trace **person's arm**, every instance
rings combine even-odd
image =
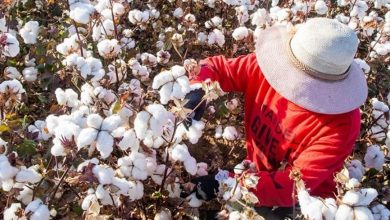
[[[255,54],[251,54],[247,55],[243,55],[236,58],[227,58],[223,56],[214,56],[200,61],[201,68],[199,74],[192,79],[191,78],[191,83],[195,83],[204,81],[208,79],[219,82],[221,89],[226,92],[245,92],[245,89],[247,86],[249,72],[248,67],[250,62],[256,61]]]
[[[354,145],[360,129],[360,115],[359,110],[355,110],[350,116],[346,116],[345,120],[338,122],[334,122],[327,126],[324,125],[325,132],[321,138],[305,149],[298,155],[292,166],[300,171],[302,175],[302,179],[308,189],[315,189],[328,178],[332,176],[342,168],[344,161],[352,151]],[[289,177],[292,167],[288,166],[285,170],[273,172],[259,172],[258,175],[260,178],[256,189],[253,191],[259,199],[260,205],[270,207],[274,206],[289,207],[293,205],[297,202],[293,196],[294,183]]]

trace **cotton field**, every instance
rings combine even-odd
[[[253,209],[260,200],[251,192],[261,180],[249,170],[254,169],[252,162],[245,160],[244,100],[240,94],[223,92],[217,82],[192,83],[199,61],[213,55],[237,56],[253,52],[256,39],[261,37],[258,31],[277,25],[298,26],[312,17],[328,17],[345,24],[357,33],[360,43],[355,60],[364,71],[369,87],[369,97],[361,108],[361,131],[353,152],[345,162],[344,169],[335,175],[338,194],[333,198],[320,198],[311,195],[298,171],[291,174],[296,189],[293,196],[301,207],[300,219],[325,220],[360,219],[386,220],[390,218],[390,181],[390,0],[150,0],[4,0],[0,6],[0,169],[0,216],[5,220],[28,219],[37,220],[60,219],[207,219],[203,215],[211,210],[217,212],[220,219],[264,219]],[[199,199],[195,194],[181,195],[186,183],[193,178],[217,172],[219,168],[227,170],[223,175],[218,199],[209,202]],[[200,88],[206,92],[202,100],[208,103],[203,118],[187,125],[187,118],[192,116],[195,110],[185,108],[187,93]]]

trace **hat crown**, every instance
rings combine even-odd
[[[309,20],[298,28],[290,43],[291,50],[296,58],[302,63],[319,72],[331,75],[340,75],[347,71],[347,70],[352,63],[357,50],[359,41],[354,31],[347,26],[333,19],[321,18],[314,18]]]

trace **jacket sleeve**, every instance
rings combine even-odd
[[[270,207],[274,206],[287,207],[293,206],[296,202],[296,191],[293,196],[294,182],[289,177],[292,167],[300,171],[306,187],[309,191],[317,188],[322,183],[341,169],[345,160],[351,152],[359,133],[360,127],[360,114],[358,109],[352,113],[352,117],[348,117],[344,122],[335,122],[336,127],[327,127],[325,132],[321,139],[315,141],[298,155],[291,166],[288,166],[282,171],[269,172],[261,171],[257,174],[260,178],[257,187],[253,191],[259,199],[260,205]]]
[[[245,55],[234,58],[227,58],[223,56],[218,56],[210,57],[206,59],[200,61],[201,68],[200,73],[191,80],[191,83],[195,83],[204,81],[208,79],[219,82],[221,89],[225,92],[245,92],[246,84],[248,81],[248,63],[256,59],[254,54],[248,54],[250,55]]]

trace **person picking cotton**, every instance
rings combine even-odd
[[[257,185],[251,191],[259,198],[255,208],[266,219],[282,219],[293,214],[293,208],[297,203],[297,199],[294,195],[294,181],[288,178],[292,169],[300,170],[303,180],[311,195],[324,198],[333,198],[337,188],[333,178],[335,173],[341,170],[344,160],[350,155],[360,130],[360,113],[359,108],[365,101],[368,93],[366,80],[363,71],[354,60],[359,41],[353,30],[336,20],[324,18],[314,18],[301,25],[293,28],[281,25],[259,30],[256,34],[256,49],[254,53],[231,59],[219,55],[200,61],[200,71],[191,83],[200,83],[207,80],[217,81],[225,92],[242,92],[244,96],[247,159],[255,165],[255,173],[259,178]],[[221,179],[216,180],[215,174],[193,179],[191,182],[195,184],[194,190],[200,199],[207,200],[214,198],[219,190]],[[185,107],[194,109],[202,99],[203,93],[199,89],[192,91],[185,97],[189,100]],[[203,113],[204,107],[194,110],[197,118]]]

